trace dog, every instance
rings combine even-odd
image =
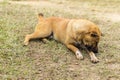
[[[30,40],[33,39],[39,38],[43,38],[43,39],[51,35],[52,35],[55,40],[60,42],[62,43],[69,49],[75,53],[77,59],[84,59],[84,58],[81,52],[77,46],[76,48],[76,44],[80,44],[78,45],[84,47],[87,52],[90,56],[92,62],[95,63],[99,62],[98,58],[94,54],[98,52],[98,44],[100,40],[101,36],[101,32],[98,26],[93,23],[93,22],[83,19],[70,19],[55,17],[44,18],[43,14],[41,13],[39,13],[38,16],[38,23],[35,28],[35,30],[32,34],[26,35],[24,43],[24,45],[28,45]]]

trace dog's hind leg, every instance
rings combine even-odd
[[[33,33],[28,35],[27,34],[25,38],[24,45],[28,45],[29,41],[29,40],[39,38],[43,38],[47,37],[52,33],[48,31],[36,31]]]
[[[44,38],[42,39],[43,43],[47,43],[48,41],[48,39],[46,38]]]

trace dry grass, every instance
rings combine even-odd
[[[119,54],[120,50],[120,35],[119,37],[120,31],[120,27],[119,29],[120,21],[120,15],[119,17],[120,9],[120,1],[118,0],[74,0],[51,0],[47,1],[47,0],[43,1],[43,0],[42,1],[28,2],[23,1],[21,2],[6,1],[0,2],[0,79],[3,80],[119,80],[120,78],[120,58]],[[36,14],[39,12],[43,12],[46,17],[52,16],[56,16],[70,18],[85,18],[94,22],[100,26],[100,28],[104,35],[99,45],[99,47],[100,53],[97,55],[100,60],[99,64],[94,64],[90,62],[89,56],[87,54],[83,54],[85,57],[85,59],[81,61],[77,60],[72,52],[68,50],[65,46],[53,40],[48,41],[46,44],[39,40],[35,40],[31,41],[29,45],[27,47],[23,47],[24,36],[29,33],[33,32],[35,26],[37,22]]]

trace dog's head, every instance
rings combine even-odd
[[[89,51],[93,51],[94,53],[98,53],[98,45],[100,38],[101,35],[100,30],[96,30],[98,29],[90,31],[89,31],[86,33],[85,34],[83,39],[83,43],[85,46]]]

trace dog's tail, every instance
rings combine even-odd
[[[38,14],[39,17],[43,17],[44,15],[41,13]]]
[[[39,20],[43,19],[44,15],[41,13],[38,14],[38,18]]]

